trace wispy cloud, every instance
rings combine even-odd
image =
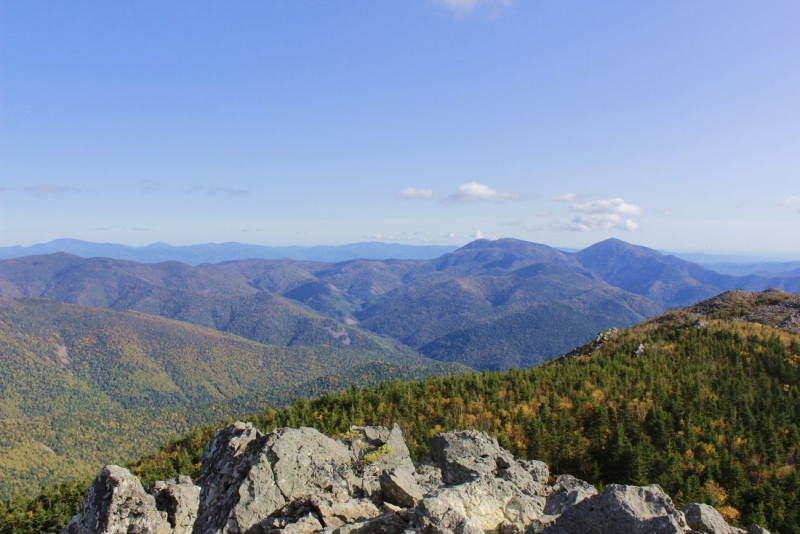
[[[138,182],[140,189],[141,194],[149,194],[158,192],[160,185],[159,183],[153,180],[147,179],[143,179]]]
[[[366,239],[376,240],[393,241],[398,239],[396,236],[379,233],[374,234],[362,236]]]
[[[582,195],[572,192],[566,193],[554,196],[550,199],[557,202],[571,202],[582,199]]]
[[[556,219],[549,220],[549,221],[533,225],[524,229],[530,232],[556,232],[575,231],[569,223],[565,223]]]
[[[497,201],[519,199],[520,195],[516,193],[508,192],[500,192],[487,185],[473,181],[458,186],[456,192],[444,198],[444,202],[449,203],[465,203],[481,201]]]
[[[476,230],[470,237],[475,240],[484,239],[485,239],[485,237],[484,233],[480,230]]]
[[[106,227],[100,227],[98,228],[94,228],[93,231],[110,231],[110,228]]]
[[[800,196],[790,195],[785,198],[779,202],[779,205],[793,207],[800,206]]]
[[[486,8],[490,10],[490,15],[496,15],[499,10],[512,5],[512,0],[431,0],[433,4],[442,6],[449,9],[455,14],[461,16],[467,15],[473,13],[479,8]]]
[[[132,228],[133,231],[140,232],[147,232],[152,230],[150,228],[140,227],[135,227],[137,228]]]
[[[53,184],[42,184],[24,188],[25,191],[29,193],[45,195],[53,195],[76,194],[81,192],[81,190],[76,188],[61,186]]]
[[[208,188],[204,186],[194,185],[195,186],[185,187],[180,189],[180,192],[184,194],[196,194],[204,192],[209,195],[227,197],[233,197],[250,196],[253,194],[248,190],[228,186],[226,187],[212,187]]]
[[[5,187],[0,187],[0,193],[5,192],[11,191],[14,189]]]
[[[439,237],[446,239],[466,239],[469,237],[465,235],[452,232],[448,232],[440,235]]]
[[[192,194],[197,193],[203,190],[204,188],[203,186],[199,186],[195,185],[187,188],[183,188],[182,187],[181,192],[185,194]]]
[[[410,200],[427,199],[432,198],[434,193],[433,189],[418,189],[411,187],[399,190],[394,193],[395,197],[401,199]]]
[[[209,195],[220,196],[234,197],[239,196],[250,196],[252,193],[246,190],[229,187],[225,187],[221,188],[212,188],[208,190]]]

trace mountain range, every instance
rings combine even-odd
[[[173,261],[150,264],[104,258],[83,258],[62,252],[0,261],[0,294],[44,298],[123,311],[132,310],[204,326],[274,346],[340,346],[368,350],[390,349],[410,354],[416,351],[432,359],[464,363],[476,369],[503,369],[529,366],[553,357],[589,340],[597,331],[613,326],[630,326],[673,307],[686,305],[731,289],[762,290],[771,287],[800,292],[800,276],[728,276],[657,251],[611,239],[574,253],[516,239],[478,240],[452,252],[427,260],[357,259],[334,263],[293,260],[246,259],[194,266]]]
[[[392,258],[411,259],[429,259],[453,251],[457,247],[438,245],[411,245],[377,242],[364,242],[342,245],[329,245],[306,247],[295,246],[273,247],[232,242],[176,246],[161,242],[139,247],[110,243],[100,243],[74,239],[63,238],[44,243],[27,246],[0,247],[0,259],[6,259],[63,252],[85,257],[104,257],[148,263],[168,261],[178,261],[192,265],[250,258],[269,259],[279,259],[288,258],[300,260],[335,262],[361,258],[386,259]]]
[[[83,257],[103,257],[147,263],[178,261],[192,265],[247,259],[289,259],[309,261],[338,262],[356,259],[432,259],[455,250],[459,247],[442,245],[412,245],[374,241],[337,245],[303,247],[299,246],[268,246],[248,244],[237,242],[213,243],[179,246],[159,242],[137,247],[112,243],[103,243],[67,238],[62,238],[43,243],[26,246],[16,246],[0,247],[0,259],[7,259],[64,252]],[[800,261],[770,261],[751,255],[732,255],[665,251],[659,250],[661,254],[701,265],[707,269],[721,273],[741,276],[749,274],[783,276],[800,276]],[[562,252],[575,253],[581,249],[558,247]]]

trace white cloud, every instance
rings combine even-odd
[[[551,200],[558,202],[572,202],[579,199],[581,196],[576,193],[570,192],[559,195],[553,196]]]
[[[619,197],[614,199],[602,199],[590,202],[574,203],[568,208],[576,215],[570,222],[564,222],[552,217],[549,221],[526,228],[527,231],[536,232],[590,231],[597,230],[611,230],[634,231],[640,228],[634,217],[644,214],[644,207],[628,203]],[[563,202],[559,200],[554,197],[554,201]],[[661,213],[666,217],[669,213]]]
[[[632,231],[640,228],[633,218],[642,214],[645,210],[637,205],[628,203],[619,197],[615,199],[602,199],[592,202],[573,204],[570,208],[577,214],[570,224],[572,230],[579,231],[604,230],[615,230]]]
[[[397,237],[393,235],[388,235],[380,233],[376,233],[376,234],[369,235],[365,235],[364,238],[368,239],[377,240],[386,240],[388,241],[397,240]]]
[[[485,238],[484,233],[480,230],[476,230],[470,237],[475,240],[483,239]]]
[[[473,181],[460,185],[457,189],[455,193],[445,198],[445,201],[450,203],[463,202],[511,200],[520,198],[519,194],[508,192],[499,192],[487,185]]]
[[[465,235],[452,232],[446,232],[448,233],[441,234],[440,237],[447,239],[465,239],[468,237]]]
[[[781,201],[779,204],[783,206],[800,206],[800,197],[799,197],[795,195],[790,195]]]
[[[402,199],[412,200],[421,199],[425,199],[432,198],[434,193],[433,189],[418,189],[411,187],[407,187],[409,188],[402,189],[395,192],[395,197]]]

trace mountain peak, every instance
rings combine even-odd
[[[649,251],[658,252],[653,249],[643,246],[633,244],[617,238],[610,238],[594,244],[583,250],[592,249],[612,249],[610,248],[621,249]]]
[[[459,250],[486,249],[533,249],[540,248],[553,249],[550,246],[514,238],[500,238],[498,239],[478,239],[471,242],[458,249]]]

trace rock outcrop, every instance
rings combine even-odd
[[[728,525],[712,506],[692,503],[680,511],[657,485],[643,487],[612,485],[600,493],[591,485],[567,474],[559,476],[552,485],[548,466],[538,461],[518,461],[491,436],[474,430],[436,434],[431,443],[432,459],[428,464],[413,463],[399,427],[353,427],[340,439],[332,439],[311,428],[282,428],[265,435],[248,423],[236,423],[218,431],[206,447],[197,484],[186,476],[154,484],[146,492],[138,479],[125,469],[114,466],[104,468],[90,487],[79,512],[61,534],[255,534],[323,532],[333,534],[399,534],[412,531],[427,534],[537,533],[558,534],[655,533],[693,533],[730,534],[746,532]],[[747,534],[763,534],[767,531],[754,525]]]
[[[689,531],[683,514],[675,508],[670,498],[656,485],[641,487],[612,484],[602,493],[584,499],[573,506],[566,508],[551,524],[541,531],[546,534],[600,534],[614,532],[623,532],[631,534],[664,534],[683,533]]]
[[[166,513],[158,511],[154,497],[146,492],[139,480],[126,469],[113,465],[104,467],[91,485],[77,515],[73,517],[62,534],[168,534],[173,531],[168,522]]]
[[[167,514],[167,520],[172,528],[173,534],[191,534],[197,515],[199,504],[201,488],[193,483],[190,477],[180,476],[165,482],[159,481],[154,484],[150,491],[154,497],[157,508]]]

